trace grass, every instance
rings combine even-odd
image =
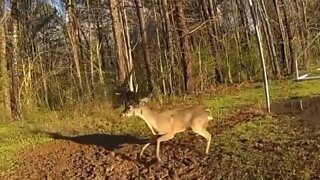
[[[2,121],[0,131],[0,172],[4,173],[16,164],[16,157],[24,149],[52,141],[49,137],[42,133],[34,133],[39,131],[46,132],[57,132],[69,135],[76,135],[90,133],[124,134],[147,135],[150,133],[143,121],[136,118],[126,119],[119,118],[119,110],[112,110],[111,106],[106,103],[98,102],[92,102],[86,103],[60,111],[46,111],[37,112],[31,111],[25,112],[24,120],[13,122]],[[320,143],[311,133],[305,133],[305,137],[299,133],[303,132],[303,129],[294,130],[292,129],[300,126],[292,126],[287,122],[292,122],[289,117],[275,118],[267,116],[264,118],[258,118],[249,122],[240,124],[231,129],[225,131],[219,137],[219,141],[214,142],[216,147],[218,147],[225,153],[231,153],[238,158],[232,160],[235,167],[234,172],[241,170],[255,174],[265,174],[263,167],[270,166],[278,159],[268,159],[268,157],[280,158],[273,153],[290,152],[287,154],[283,154],[282,158],[290,160],[279,160],[283,166],[282,170],[289,178],[294,175],[305,176],[312,174],[313,167],[306,166],[298,172],[289,172],[290,169],[297,169],[302,164],[293,165],[294,158],[300,158],[301,154],[305,152],[300,148],[288,149],[287,144],[293,143],[292,138],[300,139],[312,142],[307,146],[316,147],[315,143]],[[205,105],[211,108],[215,117],[222,120],[230,114],[245,106],[251,105],[255,105],[259,108],[264,107],[264,93],[262,83],[245,84],[240,90],[230,95],[227,90],[221,93],[200,99]],[[313,96],[319,94],[320,83],[317,81],[312,81],[294,82],[285,80],[286,81],[274,81],[270,83],[270,93],[272,101],[285,99],[291,96]],[[186,101],[181,98],[166,99],[161,108],[157,102],[151,105],[156,109],[162,109],[165,107],[176,107],[182,104],[189,104],[195,101],[191,99]],[[274,146],[280,150],[272,149],[272,152],[264,152],[257,150],[255,146],[261,146]],[[262,167],[261,172],[257,172],[256,166]],[[315,153],[313,157],[317,159],[319,154]],[[225,163],[230,162],[226,156]],[[271,174],[271,176],[277,176],[277,174]]]
[[[226,116],[236,110],[242,107],[252,105],[254,104],[260,107],[265,107],[265,101],[264,88],[262,83],[255,83],[247,86],[234,95],[223,94],[219,96],[212,97],[205,100],[204,103],[205,104],[212,109],[216,117],[221,118]],[[269,90],[271,102],[276,101],[283,100],[293,96],[310,96],[319,95],[320,93],[319,89],[320,85],[318,81],[302,81],[298,82],[290,81],[272,81],[269,85]]]
[[[40,134],[36,135],[32,133],[27,129],[23,127],[23,123],[4,123],[6,124],[2,124],[2,126],[0,129],[0,162],[2,162],[0,165],[0,170],[4,171],[15,165],[15,158],[20,151],[26,148],[31,148],[39,144],[42,144],[46,142],[50,141],[50,139]]]

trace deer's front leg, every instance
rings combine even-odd
[[[148,122],[147,123],[146,121],[147,125],[151,131],[153,135],[157,135],[157,134],[154,130],[153,126]]]
[[[145,144],[145,145],[142,149],[140,153],[139,158],[141,159],[143,154],[145,150],[150,144],[151,143],[149,143]]]
[[[174,133],[172,133],[174,132],[163,135],[157,139],[157,143],[156,156],[159,162],[161,161],[160,154],[159,156],[160,150],[160,142],[167,141],[173,138],[174,138]]]

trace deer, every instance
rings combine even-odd
[[[150,109],[145,103],[149,100],[145,98],[137,104],[131,105],[126,108],[121,114],[122,117],[138,116],[140,118],[145,121],[152,134],[158,136],[157,140],[156,153],[156,157],[159,163],[162,161],[160,157],[160,142],[168,141],[174,138],[175,134],[182,132],[190,128],[196,133],[205,138],[207,142],[205,153],[208,155],[211,141],[211,135],[206,129],[208,125],[208,121],[213,120],[210,109],[206,109],[203,105],[193,105],[188,107],[170,110],[166,110],[162,112],[158,113]],[[152,142],[148,142],[142,149],[139,156],[141,159],[145,150]]]

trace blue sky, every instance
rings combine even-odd
[[[45,3],[46,3],[50,5],[57,10],[57,15],[58,15],[64,19],[64,18],[66,14],[65,6],[62,1],[63,0],[34,0],[32,4],[31,5],[33,9],[34,7],[38,5],[37,4],[42,2]],[[12,6],[11,0],[4,0],[4,4],[2,5],[3,6],[1,7],[8,11],[12,10],[11,9],[11,5]]]
[[[66,13],[65,7],[62,1],[63,0],[42,0],[45,2],[51,5],[52,6],[56,9],[59,16],[65,17]]]

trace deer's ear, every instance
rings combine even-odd
[[[143,105],[149,101],[149,98],[147,97],[140,99],[139,104],[142,105]]]

